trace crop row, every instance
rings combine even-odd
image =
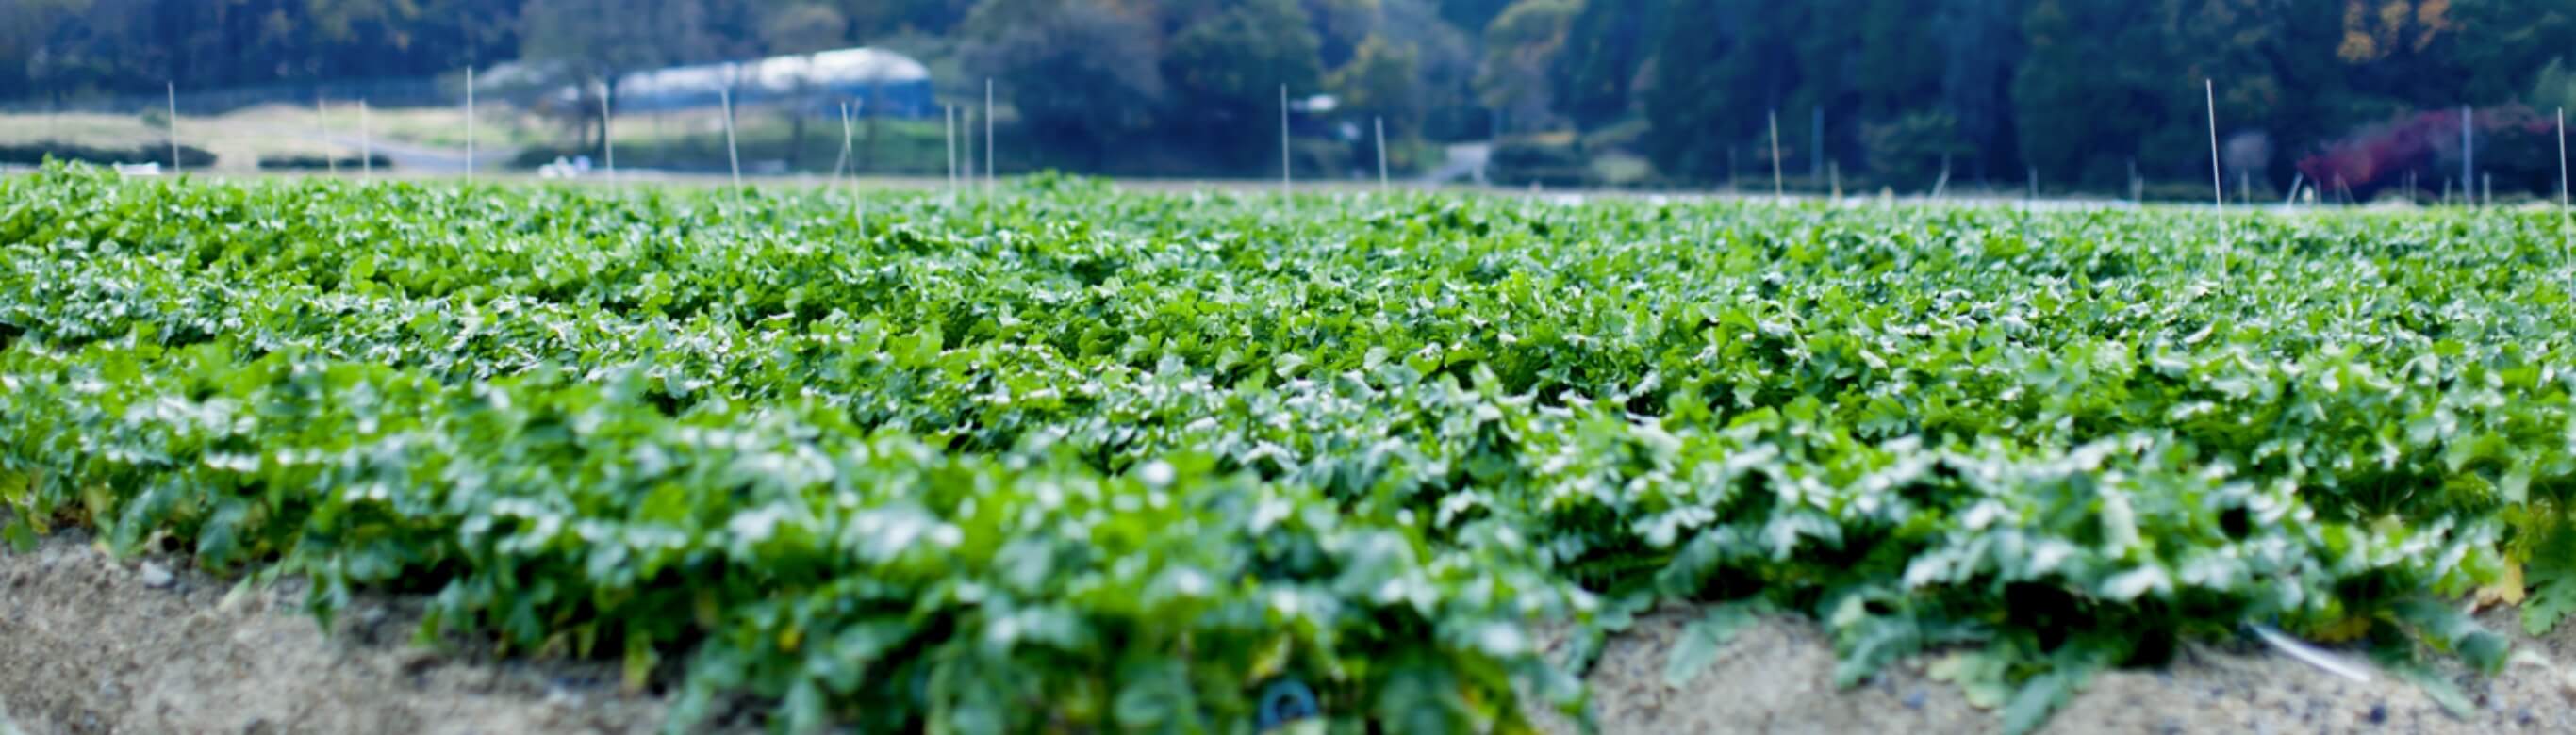
[[[1433,731],[1518,722],[1525,691],[1571,707],[1587,652],[1628,613],[1655,602],[1752,600],[1813,615],[1833,630],[1846,683],[1926,646],[1983,646],[1982,684],[2019,687],[2010,723],[2027,726],[2098,667],[2156,661],[2176,643],[2266,621],[2320,639],[2363,636],[2400,666],[2424,643],[2494,666],[2501,643],[2431,601],[2528,564],[2539,626],[2576,599],[2576,560],[2545,555],[2576,477],[2568,265],[2549,219],[2487,214],[2244,216],[2222,247],[2204,218],[2161,212],[2056,213],[1473,199],[1156,197],[1043,178],[993,198],[377,185],[131,183],[67,168],[0,182],[0,486],[17,540],[57,523],[89,523],[127,550],[160,535],[191,543],[207,565],[311,575],[325,615],[361,587],[431,594],[435,626],[492,635],[521,650],[625,655],[633,682],[682,681],[681,724],[733,693],[775,702],[794,727],[833,720],[965,730],[1114,726],[1237,729],[1259,720],[1258,684],[1284,676],[1317,684],[1333,718]],[[1550,660],[1534,642],[1539,625],[1573,625],[1576,646]]]

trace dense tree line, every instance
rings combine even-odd
[[[2106,188],[2207,174],[2203,79],[2213,81],[2230,172],[2279,188],[2326,151],[2378,151],[2355,136],[2435,124],[2412,116],[2429,110],[2547,108],[2576,98],[2576,4],[2558,0],[1268,0],[13,0],[23,21],[0,24],[0,99],[152,91],[171,78],[191,88],[439,73],[509,59],[544,61],[567,76],[597,78],[651,66],[914,39],[959,93],[959,80],[998,79],[1022,126],[1067,165],[1109,169],[1138,151],[1174,151],[1227,166],[1259,166],[1269,148],[1245,129],[1272,125],[1278,87],[1335,94],[1343,104],[1313,123],[1385,118],[1391,136],[1445,140],[1573,132],[1578,155],[1622,153],[1648,160],[1666,181],[1711,181],[1768,166],[1774,112],[1790,173],[1834,169],[1905,187],[1950,177]]]

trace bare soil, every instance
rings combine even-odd
[[[2479,616],[2488,629],[2513,635],[2517,659],[2496,677],[2481,677],[2449,664],[2443,670],[2477,706],[2468,718],[2453,718],[2415,685],[2376,670],[2370,683],[2353,682],[2257,644],[2227,648],[2191,644],[2164,670],[2118,670],[2098,675],[2042,728],[2052,733],[2576,733],[2576,689],[2562,663],[2576,658],[2576,626],[2564,626],[2542,638],[2524,636],[2510,609]],[[1587,678],[1603,733],[1757,732],[1764,733],[1922,733],[1991,732],[2001,728],[2000,714],[1971,707],[1956,686],[1925,675],[1931,656],[1897,664],[1852,690],[1837,689],[1832,682],[1834,659],[1828,634],[1810,621],[1773,617],[1745,627],[1691,685],[1676,689],[1664,683],[1665,658],[1697,611],[1679,607],[1644,616],[1627,633],[1611,638]],[[2346,661],[2365,662],[2357,651],[2336,651]],[[1557,722],[1550,729],[1570,732],[1569,723]]]
[[[367,595],[327,635],[301,607],[302,583],[289,579],[265,588],[241,587],[186,567],[184,556],[160,555],[120,563],[79,535],[65,532],[25,554],[0,552],[0,735],[70,733],[628,733],[654,732],[662,722],[663,702],[651,692],[624,692],[610,664],[498,656],[453,640],[436,651],[411,644],[419,600]],[[2348,681],[2262,647],[2188,646],[2169,669],[2104,673],[2048,723],[2047,731],[2065,733],[2443,733],[2576,732],[2576,666],[2576,625],[2531,639],[2503,609],[2481,617],[2492,630],[2516,632],[2516,662],[2495,678],[2448,670],[2478,708],[2469,718],[2453,718],[2413,685],[2382,673],[2366,684]],[[1769,618],[1744,628],[1691,686],[1673,689],[1664,682],[1665,655],[1697,611],[1675,606],[1641,617],[1631,630],[1610,640],[1587,677],[1604,733],[1935,733],[1995,731],[1999,715],[1969,706],[1956,686],[1927,677],[1929,658],[1901,664],[1849,691],[1833,687],[1831,643],[1814,623],[1791,618]],[[1562,719],[1543,724],[1557,733],[1575,729]]]
[[[648,696],[621,692],[616,673],[604,664],[514,661],[469,651],[438,651],[409,645],[419,617],[415,605],[375,596],[348,609],[329,638],[301,606],[305,590],[298,580],[234,592],[235,585],[185,567],[183,558],[160,556],[123,563],[68,532],[48,539],[33,553],[0,552],[0,735],[15,727],[27,733],[645,733],[661,725],[661,703]]]

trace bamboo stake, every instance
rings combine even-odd
[[[834,179],[839,180],[843,162],[848,162],[854,153],[852,124],[848,102],[844,101],[840,105],[840,118],[843,135],[841,161],[835,163]],[[847,192],[850,197],[854,222],[862,222],[859,212],[856,167],[852,165],[850,178],[846,184]]]
[[[169,81],[167,85],[168,116],[166,129],[172,160],[172,170],[174,177],[182,172],[182,166],[177,128],[178,120],[175,104],[175,81]]]
[[[722,122],[727,144],[729,165],[732,184],[739,189],[741,184],[738,151],[738,145],[734,128],[734,116],[730,101],[729,88],[719,88]]]
[[[953,104],[945,104],[943,108],[945,130],[944,137],[945,144],[946,182],[950,189],[955,189],[957,178],[957,153],[955,139],[955,108]]]
[[[616,180],[616,170],[614,160],[613,109],[611,102],[614,87],[603,79],[600,102],[602,118],[602,140],[605,166],[608,180],[613,184]]]
[[[729,87],[732,81],[728,80],[725,86],[719,89],[725,135],[734,194],[738,206],[743,195],[733,108],[730,103]]]
[[[1378,171],[1380,178],[1382,192],[1390,189],[1390,179],[1388,171],[1382,116],[1373,116],[1373,125],[1376,144],[1376,154]]]
[[[2208,127],[2213,169],[2213,198],[2217,209],[2219,238],[2223,249],[2227,246],[2228,238],[2225,219],[2222,172],[2220,166],[2215,127],[2214,82],[2204,79],[2208,118]]]
[[[369,104],[362,98],[358,103],[361,138],[361,150],[362,180],[372,180],[372,160],[371,127],[369,120]]]
[[[994,81],[988,76],[985,87],[984,125],[985,131],[985,187],[988,197],[995,187],[995,162],[996,156],[994,144]]]
[[[466,180],[469,185],[473,182],[475,170],[475,117],[474,110],[475,70],[470,65],[466,71],[466,100],[465,107],[466,157],[465,172]]]
[[[844,134],[841,148],[838,153],[835,164],[830,177],[831,181],[838,182],[853,152],[849,108],[848,103],[844,101],[839,104],[839,119]]]
[[[1773,163],[1775,190],[1775,203],[1785,204],[1785,193],[1782,172],[1782,166],[1776,108],[1769,113],[1769,122],[1771,157]]]
[[[1282,154],[1281,193],[1285,195],[1291,193],[1292,181],[1292,164],[1290,142],[1290,113],[1288,101],[1288,86],[1282,83],[1279,94],[1281,123],[1280,129]]]
[[[2557,138],[2561,173],[2562,233],[2562,257],[2571,252],[2576,252],[2576,248],[2570,248],[2571,237],[2570,230],[2576,228],[2576,214],[2570,214],[2570,198],[2565,126],[2565,112],[2563,107],[2557,110]]]
[[[2474,114],[2471,106],[2464,104],[2461,108],[2460,126],[2461,144],[2463,154],[2460,179],[2464,192],[2464,198],[2474,203],[2475,177],[2474,172],[2475,150],[2475,141],[2473,132]]]

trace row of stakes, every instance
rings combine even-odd
[[[955,104],[944,104],[947,180],[951,188],[972,180],[972,150],[967,151],[965,168],[961,170],[957,136],[960,111]],[[465,152],[464,177],[470,185],[476,172],[475,71],[466,68],[464,111]],[[982,120],[984,127],[984,187],[989,194],[995,182],[994,81],[986,79]],[[1284,194],[1293,188],[1289,87],[1280,85],[1281,189]],[[736,189],[743,184],[729,88],[718,88],[731,180]],[[173,173],[183,173],[175,81],[166,83],[167,118],[166,129]],[[599,97],[603,131],[603,154],[606,176],[612,182],[616,180],[613,134],[608,128],[613,120],[611,91],[604,86]],[[362,99],[356,101],[359,117],[361,174],[372,178],[373,152],[368,102]],[[854,152],[851,111],[846,101],[838,105],[843,138],[832,176],[836,180]],[[1382,189],[1391,188],[1382,117],[1372,117],[1378,178]],[[316,96],[316,113],[324,135],[328,135],[327,100]],[[338,175],[337,158],[326,153],[323,157],[330,175]],[[971,108],[964,113],[970,139],[975,113]]]

